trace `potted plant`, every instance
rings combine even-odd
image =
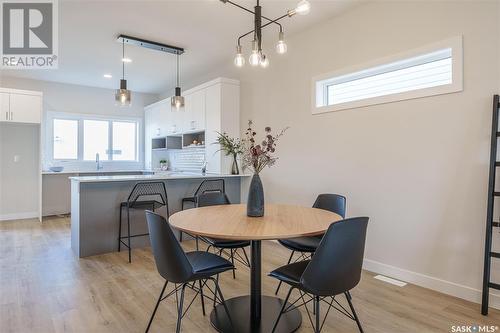
[[[231,174],[235,174],[235,175],[239,174],[239,169],[238,165],[237,156],[242,153],[242,144],[240,138],[231,138],[227,133],[223,132],[223,133],[218,132],[217,142],[220,146],[220,151],[222,151],[228,156],[232,156],[233,160],[232,163]]]
[[[160,169],[163,171],[167,171],[168,169],[168,161],[164,159],[163,159],[159,161],[160,165]]]
[[[256,139],[257,134],[252,127],[253,123],[249,120],[247,130],[245,133],[245,137],[242,141],[243,148],[242,159],[243,167],[251,169],[253,171],[253,175],[249,190],[247,204],[247,215],[251,217],[260,217],[264,215],[264,195],[262,183],[259,174],[265,167],[270,167],[274,165],[278,159],[275,155],[277,143],[278,139],[284,134],[288,127],[281,130],[277,135],[273,135],[270,127],[265,127],[265,137],[259,144]]]

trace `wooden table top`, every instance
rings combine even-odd
[[[221,239],[254,240],[267,240],[319,235],[325,232],[331,223],[341,220],[341,216],[325,210],[292,205],[270,204],[265,206],[265,216],[257,218],[246,216],[246,204],[232,204],[189,209],[174,214],[170,217],[169,221],[172,226],[182,231],[195,235]]]

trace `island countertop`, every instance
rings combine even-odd
[[[102,176],[88,176],[68,177],[72,182],[87,183],[110,182],[133,181],[165,180],[178,179],[194,179],[217,178],[242,177],[250,177],[250,174],[241,174],[237,175],[227,174],[222,174],[208,173],[204,174],[191,172],[158,172],[154,174],[134,175],[124,175]]]

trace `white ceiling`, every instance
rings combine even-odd
[[[181,58],[181,80],[187,82],[225,65],[234,58],[236,37],[253,29],[253,16],[229,4],[224,4],[218,0],[146,1],[137,0],[133,1],[103,0],[99,1],[69,0],[59,0],[59,70],[2,70],[2,75],[115,89],[121,76],[121,45],[115,39],[121,33],[163,43],[184,47],[187,51]],[[125,67],[130,90],[151,93],[162,93],[175,86],[175,56],[164,53],[132,46],[125,47],[126,56],[134,61]],[[310,15],[282,19],[286,35],[295,33],[355,5],[360,0],[310,0],[312,5]],[[272,18],[282,15],[289,9],[293,9],[298,1],[280,0],[260,0],[264,15]],[[263,35],[265,39],[275,40],[277,36],[276,28],[267,28]],[[255,1],[232,0],[251,9],[255,5]],[[104,73],[112,73],[113,79],[102,78]],[[250,43],[248,38],[243,44],[247,51]]]

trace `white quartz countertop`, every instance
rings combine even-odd
[[[158,172],[154,174],[144,175],[126,175],[104,176],[90,176],[68,177],[72,181],[82,183],[112,182],[129,181],[141,181],[158,180],[181,179],[193,179],[216,178],[241,177],[248,177],[252,175],[248,174],[233,175],[229,174],[218,174],[208,173],[204,175],[200,173],[180,172]]]
[[[64,170],[60,172],[55,172],[48,170],[46,170],[42,171],[42,175],[54,175],[75,174],[102,174],[119,173],[134,172],[132,173],[143,172],[154,172],[151,170],[104,170],[100,169],[102,170],[92,170],[78,171]]]

